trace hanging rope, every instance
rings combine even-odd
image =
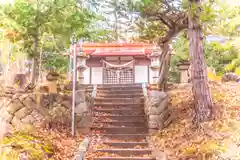
[[[124,64],[120,64],[116,65],[117,64],[112,64],[103,60],[101,61],[103,62],[112,68],[126,68],[133,67],[134,60],[131,61]]]

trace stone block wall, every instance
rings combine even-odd
[[[149,91],[147,96],[145,100],[145,113],[147,116],[149,130],[160,130],[166,127],[171,123],[172,119],[168,107],[169,103],[169,99],[168,95],[164,92],[156,91]]]
[[[15,128],[18,128],[26,124],[35,125],[41,125],[46,122],[46,118],[50,117],[52,121],[56,122],[60,122],[60,121],[66,125],[71,125],[72,96],[71,92],[52,94],[36,94],[33,92],[29,92],[17,91],[12,88],[10,93],[9,90],[6,95],[0,99],[0,120],[5,122]],[[90,110],[92,101],[90,93],[84,91],[86,90],[77,90],[76,99],[76,106],[75,110],[76,116],[76,126],[83,126],[85,125],[80,123],[86,123],[83,117],[89,117]]]
[[[24,124],[31,124],[35,125],[37,123],[42,121],[43,120],[43,116],[34,108],[37,106],[33,95],[27,94],[17,94],[10,97],[5,97],[1,106],[0,107],[0,116],[1,120],[6,122],[6,123],[11,125],[14,127],[21,127],[23,123]]]

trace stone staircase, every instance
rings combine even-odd
[[[146,121],[146,117],[144,113],[144,104],[143,93],[141,84],[126,84],[124,85],[99,85],[97,89],[97,95],[95,99],[95,104],[92,111],[93,113],[93,121],[91,129],[92,135],[92,139],[88,153],[86,159],[90,160],[156,160],[151,156],[153,151],[149,148],[148,141],[148,129]]]

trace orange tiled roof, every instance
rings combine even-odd
[[[119,56],[123,55],[130,56],[144,55],[151,54],[154,47],[154,45],[153,44],[141,43],[86,43],[82,45],[83,51],[85,54],[95,56]],[[80,44],[77,44],[77,53],[79,52]]]

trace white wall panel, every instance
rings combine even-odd
[[[102,78],[103,73],[103,68],[101,67],[92,67],[92,84],[102,84],[103,82],[102,83],[103,77]]]
[[[148,66],[135,66],[135,83],[141,83],[148,82]]]
[[[84,73],[84,84],[90,84],[90,68],[88,68],[84,71],[83,75]]]

